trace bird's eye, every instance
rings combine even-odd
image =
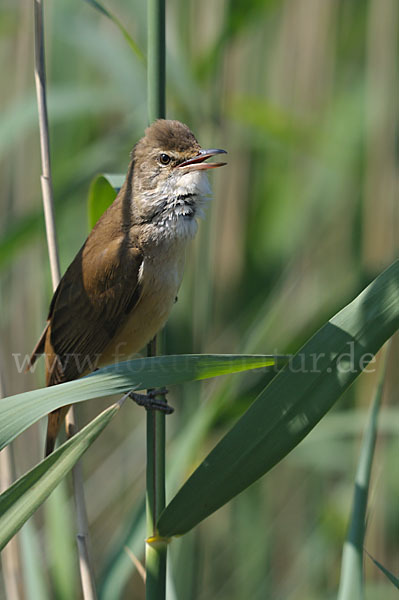
[[[159,160],[162,165],[166,165],[170,163],[171,159],[172,158],[168,155],[164,153],[160,154]]]

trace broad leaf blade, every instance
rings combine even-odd
[[[115,404],[103,412],[78,433],[11,486],[0,495],[0,551],[21,527],[71,469],[80,457],[93,442],[119,409],[120,404]]]
[[[118,192],[124,181],[125,177],[124,175],[111,174],[102,174],[95,177],[90,184],[88,200],[88,206],[89,228],[92,229],[98,220],[115,199]]]
[[[344,391],[367,365],[384,342],[395,332],[399,325],[399,261],[396,261],[364,290],[356,299],[342,310],[315,334],[263,391],[244,415],[205,459],[161,514],[158,526],[160,535],[168,537],[174,535],[183,534],[250,485],[274,466],[297,445],[327,412]]]
[[[277,371],[286,361],[285,357],[258,355],[172,355],[127,361],[107,367],[81,379],[5,398],[0,400],[0,450],[30,425],[57,408],[98,397],[102,397],[134,390],[146,389],[150,387],[160,387],[189,381],[200,380],[226,374],[261,368],[269,368]]]

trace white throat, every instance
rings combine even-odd
[[[211,190],[207,176],[204,171],[193,171],[182,174],[177,172],[170,176],[167,181],[163,183],[162,188],[158,187],[150,193],[152,198],[148,198],[156,212],[152,222],[161,238],[183,238],[190,239],[195,236],[198,226],[196,219],[204,217],[203,208],[210,197]]]

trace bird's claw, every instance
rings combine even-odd
[[[174,412],[174,408],[167,404],[166,395],[169,391],[165,388],[161,388],[159,389],[151,389],[145,394],[138,393],[131,391],[128,395],[133,401],[140,406],[144,406],[148,410],[158,410],[166,414],[170,414]],[[163,399],[158,399],[159,396]]]

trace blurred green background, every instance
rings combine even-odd
[[[187,260],[185,279],[162,341],[166,353],[293,353],[328,318],[333,315],[398,255],[398,57],[399,5],[397,0],[201,0],[168,0],[167,5],[167,116],[187,122],[203,146],[228,149],[228,166],[211,175],[215,195]],[[349,516],[359,442],[376,381],[376,373],[365,373],[311,435],[272,472],[171,547],[170,599],[306,600],[336,598],[343,541]],[[87,195],[91,179],[99,172],[125,173],[131,148],[146,128],[146,70],[113,23],[83,0],[45,2],[46,49],[52,161],[61,264],[64,271],[88,233]],[[7,395],[43,385],[43,364],[33,374],[23,375],[17,367],[33,347],[45,323],[51,288],[40,194],[40,157],[33,71],[33,8],[30,2],[3,0],[0,9],[0,60],[2,79],[0,94],[0,304],[0,355]],[[145,428],[144,411],[127,405],[83,460],[93,549],[102,598],[144,598],[144,586],[123,549],[144,495]],[[249,374],[170,390],[170,402],[177,410],[168,421],[168,498],[265,384],[264,376]],[[30,598],[78,598],[76,558],[67,550],[75,543],[69,485],[57,491],[24,529],[20,538],[22,570]],[[394,573],[399,571],[398,466],[398,341],[396,337],[388,369],[370,500],[365,548]],[[108,0],[106,5],[123,23],[142,50],[146,49],[146,1]],[[39,461],[43,450],[42,424],[31,428],[13,444],[16,473],[20,475]],[[365,561],[366,599],[396,598],[395,589],[367,557]],[[103,399],[80,408],[79,421],[85,423],[111,402]],[[137,529],[135,552],[140,556],[144,533]],[[6,598],[0,578],[0,598]]]

